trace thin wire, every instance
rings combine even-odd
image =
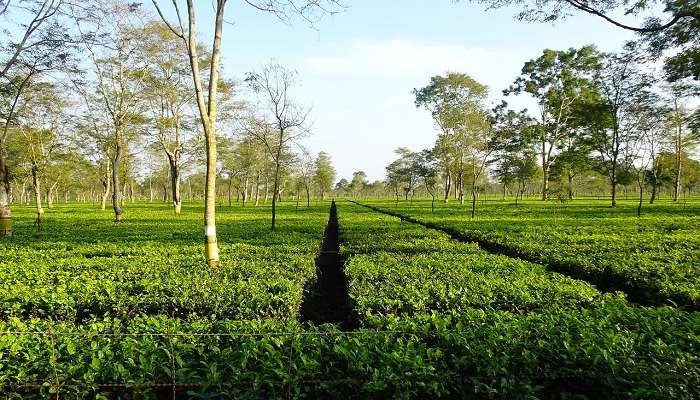
[[[51,336],[49,335],[62,336],[105,337],[164,337],[168,336],[189,337],[256,337],[279,336],[343,336],[373,334],[428,334],[428,335],[460,332],[455,330],[425,331],[375,330],[365,330],[363,331],[348,331],[326,332],[307,332],[303,331],[289,332],[249,333],[160,333],[156,332],[152,333],[101,333],[79,332],[56,332],[50,333],[42,331],[1,331],[0,335],[13,335],[17,336],[26,335]]]
[[[252,385],[260,381],[223,381],[221,382],[174,383],[171,382],[167,383],[65,383],[60,386],[64,388],[136,388],[147,387],[159,388],[175,386],[183,388],[184,387],[224,386],[235,386]],[[302,379],[298,380],[289,380],[297,384],[317,384],[340,383],[356,383],[363,382],[358,379],[350,378],[334,379],[325,380],[319,379],[315,380],[311,379],[307,380]],[[0,388],[11,388],[15,389],[26,388],[40,388],[46,386],[42,383],[32,383],[6,384],[0,383]],[[283,383],[283,380],[264,380],[268,383],[272,382]]]

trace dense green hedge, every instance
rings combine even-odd
[[[109,320],[93,321],[77,326],[40,320],[20,321],[13,319],[0,325],[0,331],[42,331],[42,335],[0,334],[0,391],[15,393],[17,397],[39,395],[49,397],[57,390],[64,399],[81,399],[97,395],[135,395],[139,398],[166,398],[173,390],[166,385],[173,381],[197,386],[176,388],[180,397],[225,398],[371,398],[550,398],[572,393],[597,398],[691,398],[700,394],[700,316],[667,308],[636,309],[616,300],[594,309],[555,309],[527,314],[469,309],[454,315],[370,316],[361,330],[344,335],[330,327],[304,328],[290,322],[238,322],[207,320],[184,321],[162,317],[138,317],[128,321]],[[108,381],[133,384],[163,383],[163,388],[134,387],[118,390],[97,386]],[[177,336],[99,336],[106,334],[169,333]],[[42,387],[19,389],[12,385],[34,383]],[[280,331],[298,334],[275,334]]]
[[[451,397],[538,398],[584,397],[589,398],[686,398],[698,395],[700,388],[700,313],[690,313],[669,307],[647,308],[631,306],[622,296],[603,295],[586,283],[548,272],[540,265],[486,253],[474,245],[450,240],[446,234],[350,204],[344,204],[339,210],[350,293],[364,318],[363,329],[377,329],[419,331],[424,371],[431,370],[435,378],[420,388],[446,392]],[[428,390],[423,396],[436,396]],[[393,349],[390,343],[385,343],[386,349]]]
[[[34,316],[65,320],[78,320],[95,316],[129,317],[137,314],[183,316],[193,314],[230,319],[293,318],[301,301],[304,284],[314,276],[314,252],[298,253],[286,251],[279,246],[264,247],[245,245],[222,245],[223,262],[221,268],[214,270],[203,268],[199,258],[200,246],[191,245],[171,254],[158,243],[140,243],[136,249],[126,249],[119,253],[113,253],[112,246],[94,245],[73,247],[74,254],[44,262],[37,262],[42,251],[22,251],[27,260],[17,261],[15,257],[7,257],[0,263],[0,318],[18,316],[26,318]],[[88,258],[82,255],[81,250],[93,255]],[[5,248],[0,253],[13,250]]]
[[[199,238],[199,215],[178,219],[148,205],[129,214],[135,219],[116,226],[107,220],[55,210],[47,214],[47,231],[1,242],[0,291],[4,305],[0,326],[0,393],[7,398],[90,398],[157,399],[172,398],[174,381],[176,398],[379,398],[639,398],[694,398],[700,396],[700,314],[668,307],[648,308],[631,306],[622,296],[604,295],[588,284],[546,271],[542,265],[489,254],[472,244],[454,242],[445,234],[343,202],[338,207],[351,296],[363,318],[360,330],[343,333],[335,327],[302,324],[295,319],[305,289],[314,278],[313,260],[327,217],[327,204],[298,213],[282,208],[283,233],[268,233],[266,210],[223,210],[219,226],[224,267],[213,271],[202,268],[200,248],[191,238]],[[120,235],[134,231],[135,243]],[[84,231],[74,222],[90,222]]]
[[[548,273],[543,266],[485,252],[473,244],[456,242],[446,234],[352,205],[344,205],[339,213],[343,240],[342,248],[346,258],[346,270],[350,283],[350,294],[362,314],[371,313],[389,314],[438,312],[457,313],[468,308],[477,308],[526,312],[549,306],[572,307],[585,307],[597,304],[611,296],[604,296],[588,284],[554,273]]]
[[[372,202],[368,204],[389,212],[450,232],[454,236],[477,242],[496,251],[547,265],[551,269],[576,277],[586,279],[608,289],[625,291],[638,302],[649,304],[674,304],[700,311],[700,234],[700,204],[694,203],[686,207],[680,204],[663,204],[648,208],[640,218],[634,217],[634,204],[621,202],[617,209],[611,209],[601,202],[585,201],[562,204],[528,202],[517,205],[496,201],[486,202],[477,213],[477,219],[471,220],[467,209],[455,204],[441,205],[432,213],[429,203],[416,201],[412,204],[400,204],[398,208],[388,202]]]
[[[215,270],[205,269],[200,236],[201,224],[199,216],[193,213],[175,217],[167,208],[137,205],[126,214],[125,222],[116,225],[96,210],[86,210],[81,215],[66,207],[47,212],[44,231],[40,233],[23,232],[21,217],[26,210],[18,210],[20,228],[15,237],[3,241],[0,250],[0,320],[15,316],[24,318],[39,317],[57,320],[78,321],[96,316],[101,317],[127,318],[142,314],[187,317],[191,315],[229,319],[294,319],[301,303],[304,287],[315,275],[314,259],[320,243],[327,214],[327,205],[320,205],[298,212],[283,208],[280,212],[280,234],[271,234],[267,221],[269,208],[225,209],[219,212],[219,239],[222,257],[222,267]]]

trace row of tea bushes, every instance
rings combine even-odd
[[[423,202],[395,207],[389,202],[373,202],[369,204],[397,216],[449,232],[452,236],[479,243],[493,250],[545,265],[550,269],[592,282],[609,290],[624,290],[637,302],[655,305],[664,304],[682,306],[688,309],[700,310],[700,274],[697,267],[700,263],[700,237],[697,233],[700,228],[700,206],[696,205],[685,208],[675,207],[671,213],[667,204],[646,209],[640,218],[635,217],[630,204],[613,209],[592,201],[580,201],[562,206],[539,202],[522,203],[516,206],[497,202],[486,203],[478,213],[477,218],[472,220],[467,209],[457,205],[441,206],[432,213],[428,203]]]
[[[354,205],[346,205],[339,212],[342,235],[342,247],[346,262],[346,270],[350,283],[350,295],[355,301],[361,314],[408,314],[436,311],[443,313],[458,312],[471,308],[525,312],[548,307],[586,307],[598,304],[613,297],[603,295],[586,283],[548,272],[540,265],[502,256],[487,253],[474,244],[457,242],[444,233],[422,227]]]
[[[174,386],[177,398],[348,398],[352,399],[381,398],[612,398],[637,399],[660,398],[679,399],[700,396],[700,373],[698,356],[700,317],[669,308],[645,309],[628,307],[623,301],[611,301],[600,307],[587,309],[553,309],[525,314],[469,309],[454,314],[368,315],[363,329],[344,333],[330,326],[302,327],[291,321],[220,321],[208,319],[186,321],[163,317],[137,317],[129,321],[95,320],[79,326],[42,320],[19,321],[14,319],[0,323],[0,332],[35,331],[42,334],[0,333],[0,390],[9,398],[58,398],[67,399],[102,398],[171,398]],[[116,382],[119,386],[103,385]]]
[[[28,318],[35,317],[78,322],[95,317],[130,318],[137,315],[165,315],[173,317],[201,316],[235,320],[262,319],[295,319],[302,300],[304,287],[315,275],[314,259],[323,235],[323,228],[327,219],[327,204],[315,204],[313,208],[295,211],[289,207],[280,209],[278,233],[269,230],[269,208],[242,207],[220,211],[218,219],[222,266],[216,269],[206,269],[203,257],[200,214],[186,209],[177,217],[163,205],[137,205],[131,206],[123,223],[114,224],[107,213],[87,209],[87,205],[71,206],[64,206],[47,212],[44,230],[39,233],[24,232],[22,213],[29,211],[21,208],[15,211],[18,228],[14,237],[3,240],[0,250],[0,321],[11,317]]]
[[[419,378],[420,383],[411,387],[410,397],[433,396],[432,389],[450,398],[692,398],[700,393],[700,313],[691,313],[670,307],[648,308],[631,306],[622,295],[603,295],[586,283],[548,272],[540,265],[485,253],[475,245],[450,241],[446,234],[350,204],[344,204],[339,211],[350,293],[363,317],[363,329],[413,332],[409,341],[400,344],[411,356],[396,350],[391,341],[384,343],[386,352],[396,351],[396,357],[404,357],[410,367],[385,366],[387,373]]]

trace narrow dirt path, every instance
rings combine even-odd
[[[329,218],[321,249],[316,259],[316,270],[317,276],[315,281],[305,287],[305,295],[300,308],[300,321],[305,322],[312,322],[316,324],[330,323],[338,325],[341,329],[347,331],[356,329],[359,325],[359,319],[352,301],[349,296],[347,279],[345,275],[344,266],[345,261],[339,252],[339,228],[336,205],[334,200],[331,205]]]

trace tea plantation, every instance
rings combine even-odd
[[[88,204],[61,204],[46,212],[43,229],[37,233],[30,208],[15,208],[15,236],[0,239],[0,397],[9,399],[44,398],[72,399],[299,398],[543,398],[659,398],[690,399],[700,397],[700,331],[698,258],[700,254],[698,204],[678,212],[659,205],[638,219],[623,214],[632,208],[607,209],[592,201],[566,204],[485,204],[473,221],[460,205],[440,205],[433,213],[427,202],[339,202],[330,219],[338,229],[326,229],[331,202],[314,202],[309,208],[284,201],[278,210],[278,231],[269,231],[269,207],[220,207],[217,211],[221,267],[206,268],[201,243],[201,205],[185,204],[181,216],[174,216],[168,204],[140,203],[130,205],[125,221],[117,224]],[[329,305],[351,315],[336,324],[319,322],[317,312],[328,312]],[[329,283],[331,274],[340,274],[342,282]]]

